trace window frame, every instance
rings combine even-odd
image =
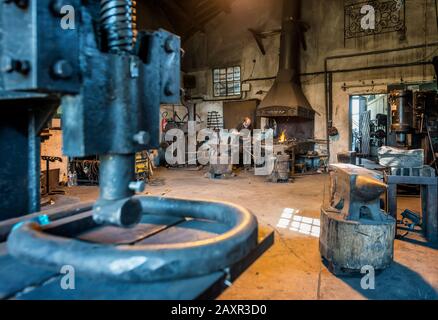
[[[218,67],[212,68],[212,80],[213,98],[227,98],[238,97],[242,95],[242,70],[240,65],[233,65],[226,67]],[[221,88],[217,89],[215,85],[221,85]],[[221,93],[222,89],[224,89],[226,93]],[[234,69],[231,73],[230,69]],[[236,75],[238,71],[238,79]],[[225,77],[222,80],[221,76]]]

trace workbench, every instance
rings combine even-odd
[[[438,242],[438,208],[437,204],[438,196],[437,185],[438,187],[438,181],[437,177],[413,176],[391,175],[385,174],[384,178],[385,182],[388,186],[387,197],[387,212],[397,220],[397,185],[416,185],[420,186],[421,190],[422,212],[423,228],[427,240],[433,243]]]

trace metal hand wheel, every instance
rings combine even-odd
[[[181,279],[205,275],[224,269],[246,257],[257,245],[258,227],[256,218],[246,209],[229,203],[185,200],[149,197],[135,197],[141,204],[143,214],[185,217],[219,222],[229,226],[228,232],[209,239],[186,243],[130,246],[116,246],[95,244],[81,241],[76,239],[59,237],[42,231],[41,226],[34,222],[29,222],[17,227],[11,232],[7,244],[9,253],[19,259],[58,271],[65,265],[72,265],[78,273],[96,278],[101,277],[131,282],[146,282]]]

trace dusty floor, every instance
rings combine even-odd
[[[267,183],[263,177],[255,177],[251,172],[241,172],[237,177],[221,180],[212,180],[205,178],[203,171],[189,171],[182,169],[173,170],[161,169],[155,175],[152,185],[148,186],[146,192],[157,196],[220,200],[233,202],[247,207],[256,215],[260,224],[275,229],[275,244],[222,295],[221,299],[382,299],[438,299],[438,249],[430,246],[421,241],[409,240],[395,241],[395,261],[391,267],[376,276],[375,290],[361,290],[361,277],[334,277],[321,262],[318,246],[318,238],[278,227],[280,218],[285,208],[298,209],[301,216],[318,219],[325,189],[328,185],[328,175],[320,175],[300,177],[292,184],[277,184]],[[68,190],[69,195],[78,197],[82,200],[89,200],[97,197],[98,192],[96,187],[81,187]],[[415,198],[400,198],[399,203],[399,210],[410,209],[419,211],[420,201]]]

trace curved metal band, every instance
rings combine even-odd
[[[205,240],[187,243],[131,246],[113,246],[93,244],[73,239],[58,237],[42,232],[40,227],[34,223],[28,223],[15,230],[10,234],[7,245],[10,254],[20,259],[52,268],[58,272],[63,265],[72,265],[77,273],[94,277],[103,277],[132,282],[147,282],[179,279],[204,275],[224,269],[241,260],[253,250],[257,244],[258,228],[256,218],[246,209],[229,203],[185,200],[149,197],[137,197],[143,207],[143,214],[163,215],[194,218],[220,222],[230,227],[229,231],[216,237]]]

